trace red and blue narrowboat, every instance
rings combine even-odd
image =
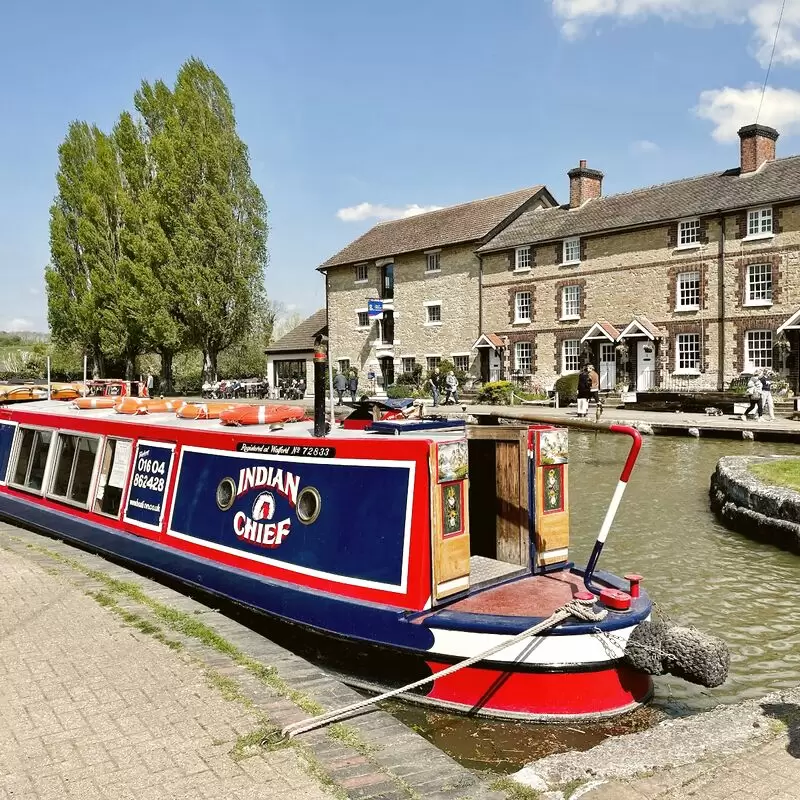
[[[528,551],[515,565],[476,552],[470,487],[471,436],[462,420],[393,418],[326,427],[318,401],[314,420],[293,408],[236,404],[193,404],[125,396],[108,408],[48,400],[0,409],[0,516],[110,555],[323,635],[347,661],[348,652],[386,664],[386,654],[431,675],[517,635],[585,591],[606,614],[598,623],[571,618],[527,642],[517,643],[412,695],[409,699],[454,711],[528,720],[563,720],[617,715],[647,701],[653,689],[652,676],[630,660],[625,644],[651,617],[651,602],[635,575],[622,579],[595,569],[612,513],[586,570],[569,562],[568,431],[548,426],[530,426],[518,479],[529,482]],[[627,429],[634,441],[628,474],[640,442],[637,432]],[[627,472],[614,501],[619,502]],[[389,687],[394,677],[376,682]]]

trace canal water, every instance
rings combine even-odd
[[[624,719],[599,725],[540,726],[490,722],[434,713],[409,706],[393,705],[392,711],[463,763],[472,767],[509,772],[538,757],[568,749],[586,749],[611,736],[650,726],[663,717],[699,713],[722,703],[733,703],[800,684],[800,558],[729,531],[710,512],[708,498],[709,481],[718,459],[724,455],[798,454],[797,446],[743,441],[647,437],[598,566],[620,575],[633,571],[645,576],[644,585],[662,613],[678,624],[691,625],[727,640],[732,652],[731,674],[726,684],[712,691],[668,677],[656,678],[656,694],[651,706]],[[570,466],[571,560],[585,565],[620,474],[631,440],[624,435],[570,432]]]

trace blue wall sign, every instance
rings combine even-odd
[[[124,520],[150,529],[159,530],[163,519],[166,490],[169,482],[174,446],[140,441],[137,446]]]
[[[383,315],[383,301],[376,299],[368,299],[368,315],[369,319],[382,319]]]

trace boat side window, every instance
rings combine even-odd
[[[109,438],[106,442],[100,466],[100,472],[93,510],[97,513],[115,517],[119,516],[123,493],[132,455],[132,441]]]
[[[38,493],[42,492],[44,477],[51,440],[53,435],[53,431],[20,427],[18,431],[17,447],[10,485]]]
[[[54,468],[48,496],[66,502],[86,508],[87,507],[99,442],[98,438],[71,434],[59,433],[57,441],[57,449]]]

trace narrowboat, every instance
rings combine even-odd
[[[373,423],[327,426],[318,400],[314,418],[269,406],[188,404],[124,397],[113,408],[46,400],[0,409],[0,517],[110,555],[324,636],[342,655],[413,665],[414,675],[433,674],[522,632],[587,590],[605,615],[599,623],[572,619],[432,684],[408,699],[452,711],[526,720],[573,720],[622,714],[647,701],[653,690],[652,676],[629,660],[625,644],[651,617],[651,602],[637,575],[620,578],[596,569],[600,541],[586,570],[569,561],[568,431],[534,424],[525,430],[524,450],[515,456],[519,472],[496,480],[527,481],[531,502],[524,512],[528,550],[514,563],[500,560],[479,526],[493,527],[482,498],[470,490],[470,471],[486,464],[470,464],[472,439],[463,420],[374,416]],[[499,508],[497,518],[506,520],[520,509]],[[376,687],[393,685],[388,675]]]

